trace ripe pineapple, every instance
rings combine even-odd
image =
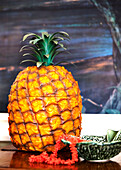
[[[42,37],[33,33],[27,34],[23,37],[23,42],[30,37],[29,44],[22,47],[20,51],[32,50],[32,53],[25,53],[24,56],[28,55],[32,55],[38,60],[25,60],[22,62],[30,61],[35,62],[37,66],[30,66],[26,68],[18,74],[16,79],[11,87],[9,98],[8,110],[9,114],[9,131],[13,145],[21,150],[40,151],[51,151],[54,149],[54,145],[56,141],[62,133],[80,136],[81,128],[81,119],[82,101],[78,84],[74,79],[71,73],[67,71],[64,67],[58,66],[53,66],[53,60],[56,55],[61,52],[66,49],[62,43],[59,42],[69,38],[68,34],[64,32],[57,32],[51,35],[47,33],[42,33]]]

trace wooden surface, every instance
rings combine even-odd
[[[59,170],[63,169],[68,170],[66,169],[77,170],[113,170],[121,170],[121,153],[107,162],[103,162],[98,163],[94,162],[89,162],[84,160],[80,160],[79,163],[77,163],[73,165],[69,166],[64,165],[55,165],[57,166],[42,164],[31,164],[28,162],[28,158],[34,153],[27,152],[17,151],[16,150],[12,145],[11,143],[6,146],[5,145],[7,144],[3,143],[0,143],[0,169],[19,169],[35,169],[48,170],[52,169]],[[67,153],[62,154],[64,155],[69,154]],[[4,144],[4,148],[3,145]],[[59,153],[61,154],[63,153]]]

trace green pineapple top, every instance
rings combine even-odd
[[[65,39],[70,39],[68,33],[62,31],[60,32],[56,32],[53,34],[52,35],[47,33],[48,32],[42,32],[42,35],[40,36],[33,33],[29,33],[23,36],[22,42],[29,38],[28,44],[23,46],[20,50],[20,52],[25,51],[23,50],[27,51],[27,53],[24,53],[23,56],[31,55],[37,59],[37,61],[28,59],[29,60],[23,60],[21,63],[30,61],[36,63],[37,67],[39,67],[43,65],[48,66],[53,64],[53,60],[56,55],[62,52],[67,49],[63,45],[62,41],[67,40]],[[28,50],[29,51],[31,52],[29,54]]]

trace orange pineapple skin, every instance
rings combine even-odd
[[[82,112],[81,114],[82,106],[82,101],[77,81],[75,81],[71,73],[67,71],[64,67],[58,66],[43,66],[39,68],[35,66],[30,66],[32,67],[28,67],[19,73],[16,78],[11,87],[9,98],[8,110],[9,116],[9,132],[13,145],[20,150],[33,151],[54,151],[54,146],[59,137],[63,134],[68,134],[76,136],[80,136],[81,128]]]

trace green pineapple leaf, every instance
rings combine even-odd
[[[20,50],[20,52],[26,51],[31,51],[30,53],[26,53],[22,55],[24,56],[31,55],[37,59],[38,61],[36,63],[37,67],[39,67],[43,65],[47,66],[53,64],[54,57],[59,54],[63,52],[67,49],[62,42],[62,41],[70,39],[68,33],[61,31],[62,32],[57,32],[51,35],[52,34],[48,34],[48,32],[42,32],[42,35],[40,36],[33,33],[31,33],[24,35],[23,40],[24,41],[29,38],[31,38],[28,40],[28,44],[23,46]]]
[[[37,63],[35,62],[37,61],[33,60],[27,59],[29,60],[24,60],[19,63],[21,64],[26,62],[30,62]]]
[[[36,60],[42,61],[40,58],[40,56],[33,53],[26,53],[22,55],[25,56],[32,56],[36,58],[38,59]]]
[[[26,51],[24,50],[30,51],[31,50],[35,52],[36,54],[37,52],[39,56],[40,55],[39,52],[39,51],[36,47],[27,45],[26,45],[22,47],[19,52]]]
[[[29,41],[29,44],[35,44],[42,40],[42,38],[38,39],[39,38],[32,40]]]
[[[53,38],[57,35],[59,35],[59,37],[62,36],[62,38],[65,37],[63,38],[70,39],[69,34],[65,32],[61,31],[60,32],[56,32],[53,34],[52,35],[51,37],[50,35],[50,41],[54,39]],[[58,37],[57,36],[57,38],[58,38]]]
[[[25,41],[28,37],[33,36],[38,37],[36,38],[41,38],[41,37],[33,33],[29,33],[25,35],[24,34],[22,41]]]

